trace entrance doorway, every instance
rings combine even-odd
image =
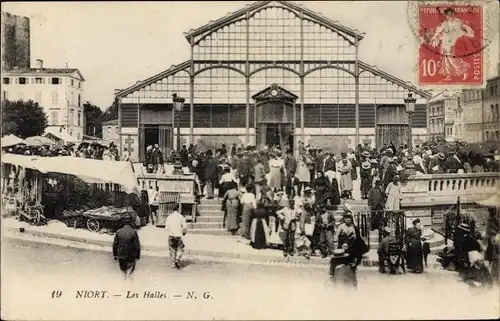
[[[291,123],[277,124],[272,124],[262,123],[258,125],[257,146],[261,149],[266,145],[270,148],[277,145],[284,153],[288,149],[294,150],[294,142],[293,127]]]
[[[158,139],[159,137],[159,125],[151,125],[147,127],[146,127],[144,131],[145,140],[143,141],[145,142],[144,147],[144,151],[146,151],[148,145],[149,146],[154,146],[154,145],[159,143]]]
[[[139,136],[140,146],[140,156],[139,154],[140,161],[144,161],[144,157],[146,153],[147,146],[153,146],[158,144],[161,151],[165,154],[172,149],[173,145],[173,133],[172,126],[168,125],[164,125],[148,124],[140,128]]]

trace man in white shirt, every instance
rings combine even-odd
[[[167,230],[169,236],[168,239],[169,247],[170,259],[172,263],[172,267],[179,269],[180,267],[180,260],[184,251],[184,244],[182,238],[187,232],[187,224],[185,219],[183,215],[178,212],[179,206],[178,204],[175,204],[173,209],[175,210],[167,217],[165,225],[165,229]]]

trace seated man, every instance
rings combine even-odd
[[[388,227],[384,227],[381,231],[383,238],[379,244],[378,250],[377,251],[378,255],[379,267],[379,272],[381,273],[385,273],[385,263],[389,258],[389,244],[398,241],[395,237],[391,235],[391,229]]]

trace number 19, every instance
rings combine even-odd
[[[62,291],[58,290],[56,291],[52,291],[51,297],[54,298],[60,298],[62,295]]]

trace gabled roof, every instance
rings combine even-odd
[[[355,30],[341,25],[336,21],[334,21],[302,6],[290,1],[259,1],[245,7],[234,12],[230,13],[223,17],[214,21],[212,21],[201,27],[196,29],[192,29],[185,34],[186,39],[190,40],[190,38],[200,35],[208,31],[214,30],[229,24],[236,20],[240,19],[249,12],[254,11],[274,2],[283,6],[302,13],[316,21],[335,30],[337,30],[359,40],[363,39],[365,35]]]
[[[375,75],[379,76],[384,79],[393,82],[393,83],[419,95],[429,100],[432,96],[431,92],[419,89],[415,86],[410,83],[405,81],[390,74],[381,70],[362,61],[358,61],[359,67],[364,70],[368,71]]]
[[[276,84],[274,84],[270,86],[253,95],[252,99],[256,100],[273,99],[281,99],[289,101],[293,101],[297,99],[299,97],[298,96],[287,90]],[[272,94],[274,93],[275,95]]]
[[[41,69],[37,68],[21,68],[17,69],[13,69],[3,72],[3,74],[10,75],[14,74],[15,75],[23,74],[24,75],[68,75],[72,74],[76,72],[81,79],[85,82],[85,79],[81,73],[78,68],[45,68]]]
[[[181,71],[190,66],[192,60],[188,60],[178,65],[173,65],[168,69],[162,72],[144,80],[136,82],[135,84],[124,89],[119,90],[115,90],[115,97],[124,97],[131,93],[132,93],[156,82],[164,78],[177,73],[177,72]]]

